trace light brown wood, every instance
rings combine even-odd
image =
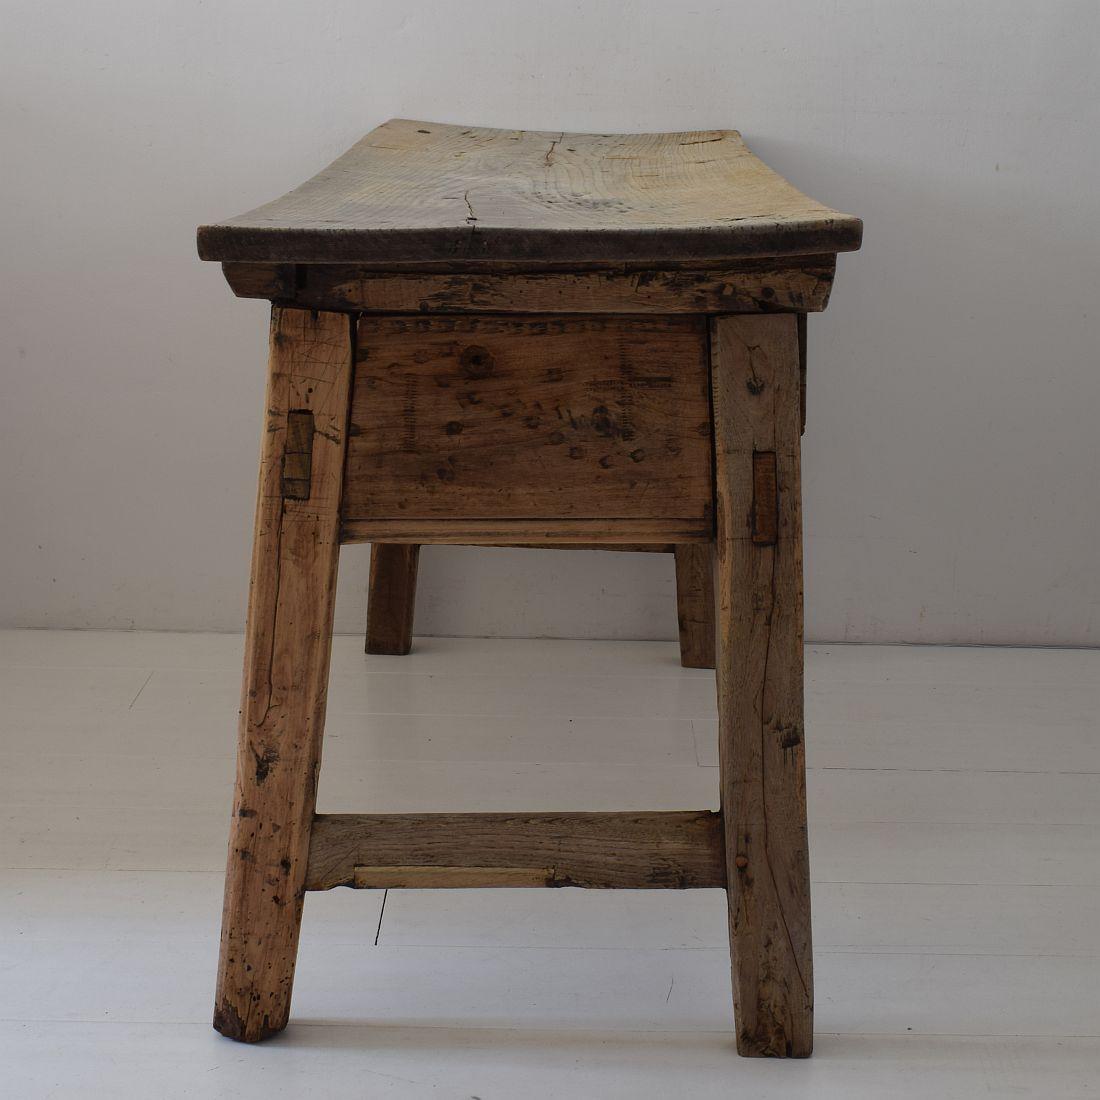
[[[579,518],[566,520],[538,519],[473,520],[437,518],[424,520],[348,520],[341,525],[341,541],[347,543],[377,542],[435,544],[502,545],[520,543],[539,543],[545,546],[590,546],[596,539],[607,543],[610,550],[616,544],[636,544],[642,541],[669,544],[713,542],[714,528],[712,520]]]
[[[710,418],[704,321],[693,317],[527,317],[505,316],[418,318],[384,316],[360,318],[344,508],[345,528],[356,521],[478,520],[657,519],[707,526],[713,513]]]
[[[574,543],[564,547],[560,544],[520,542],[491,544],[498,548],[546,549],[594,550],[639,553],[674,553],[675,545],[670,543],[666,544],[594,543]]]
[[[314,413],[307,410],[291,410],[286,417],[286,430],[282,474],[282,493],[285,499],[308,499],[311,492],[312,452],[315,427]]]
[[[779,310],[820,311],[827,305],[835,269],[836,255],[743,261],[735,266],[603,271],[474,273],[377,271],[363,266],[330,264],[298,265],[223,263],[225,277],[238,297],[266,299],[311,308],[388,313],[516,312],[525,313],[687,313],[770,312]]]
[[[411,650],[419,553],[419,545],[376,543],[372,545],[369,580],[367,625],[365,650],[368,654],[383,655],[407,655]]]
[[[799,351],[795,317],[723,317],[713,321],[712,350],[718,517],[717,560],[719,741],[721,804],[724,819],[738,1051],[746,1055],[808,1056],[812,1050],[813,992],[804,759],[800,473]],[[760,517],[775,511],[774,538],[760,539]],[[755,473],[761,454],[770,456],[771,478]]]
[[[441,874],[439,885],[498,886],[501,868],[510,876],[530,873],[529,885],[599,888],[661,888],[724,887],[726,879],[720,816],[710,811],[680,812],[407,814],[372,815],[362,814],[317,815],[313,827],[306,889],[323,890],[339,886],[377,886],[376,873],[391,875],[396,867],[407,877],[413,867]],[[453,880],[462,868],[462,882]]]
[[[338,551],[338,527],[351,368],[351,333],[344,315],[277,309],[272,312],[269,376],[252,564],[235,795],[230,841],[214,1026],[219,1032],[239,1040],[256,1041],[284,1028],[288,1018],[323,730]],[[313,428],[307,492],[284,493],[285,458],[303,453],[303,417],[295,413],[309,413]]]
[[[554,874],[553,868],[441,866],[372,867],[358,866],[354,868],[354,887],[362,889],[491,888],[543,887]]]
[[[734,130],[654,134],[577,134],[493,129],[394,119],[376,128],[321,173],[283,197],[226,222],[199,228],[199,255],[209,260],[314,263],[373,261],[518,261],[529,258],[580,262],[822,254],[859,248],[863,223],[809,199],[754,156]]]
[[[693,668],[715,668],[715,605],[713,567],[713,548],[709,545],[682,545],[675,547],[675,571],[679,640],[682,666]]]

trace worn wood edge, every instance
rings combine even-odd
[[[227,866],[214,1027],[232,1039],[254,1043],[284,1028],[288,1018],[321,747],[338,558],[338,526],[353,354],[352,331],[344,315],[272,309],[265,427],[257,498],[233,812]]]
[[[492,888],[541,887],[552,884],[554,868],[516,867],[420,866],[366,866],[358,865],[353,868],[353,887],[359,889]]]
[[[358,272],[377,275],[402,274],[421,274],[443,276],[461,274],[482,276],[509,275],[593,273],[620,276],[667,272],[687,273],[732,270],[748,272],[774,268],[778,263],[787,268],[835,264],[837,253],[829,252],[809,253],[801,252],[778,257],[762,256],[731,259],[723,258],[668,259],[659,262],[607,259],[563,261],[541,257],[512,261],[506,260],[492,261],[455,257],[444,260],[413,261],[360,258],[351,262],[329,262],[303,263],[272,261],[220,261],[223,267],[259,271],[281,270],[292,280],[298,270],[306,268],[320,272]]]
[[[545,520],[541,519],[477,520],[428,518],[421,520],[367,520],[345,519],[341,526],[340,539],[342,544],[374,542],[437,544],[497,545],[523,543],[537,543],[544,547],[581,545],[587,548],[600,543],[611,548],[616,544],[658,543],[668,545],[709,542],[714,538],[713,523],[696,519],[674,520],[594,519]]]
[[[712,358],[718,505],[718,682],[720,795],[726,833],[732,974],[739,1054],[750,1056],[808,1057],[813,1046],[813,969],[807,841],[803,701],[802,563],[801,553],[799,364],[797,318],[728,317],[712,320]],[[761,495],[776,514],[761,522]]]
[[[650,544],[618,543],[608,544],[595,542],[562,544],[563,543],[501,542],[502,543],[478,544],[483,547],[498,548],[543,549],[595,550],[640,553],[674,553],[676,548],[674,543]]]
[[[420,261],[446,261],[454,258],[515,261],[523,259],[649,261],[696,259],[734,259],[854,251],[862,246],[862,220],[848,214],[829,219],[783,222],[742,220],[728,227],[609,229],[595,232],[579,228],[459,226],[424,228],[359,229],[347,226],[330,228],[211,224],[198,227],[196,238],[200,260],[287,263],[354,263],[367,256],[376,261],[408,259],[413,254]]]
[[[835,272],[836,254],[782,258],[768,258],[731,265],[649,269],[620,264],[612,269],[562,271],[486,272],[379,270],[361,265],[226,262],[221,265],[227,282],[238,297],[268,299],[293,306],[328,310],[396,313],[487,312],[608,312],[697,313],[794,311],[817,312],[826,309]]]
[[[522,885],[526,886],[604,888],[721,888],[727,885],[721,815],[712,811],[669,811],[665,812],[406,814],[317,814],[314,819],[305,885],[306,890],[328,890],[339,886],[381,888],[380,884],[424,886],[425,876],[437,878],[431,885],[460,886]],[[510,881],[501,883],[502,870]]]

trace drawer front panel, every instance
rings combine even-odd
[[[712,465],[706,329],[698,317],[366,316],[359,321],[344,506],[344,521],[444,519],[678,519],[704,526],[712,517]]]

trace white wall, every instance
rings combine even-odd
[[[282,194],[389,116],[547,129],[644,130],[738,127],[761,156],[816,198],[866,219],[865,250],[841,258],[831,310],[810,322],[809,433],[805,436],[808,636],[819,639],[1095,644],[1100,640],[1098,545],[1100,369],[1096,323],[1100,265],[1100,3],[1023,0],[793,3],[419,2],[415,0],[13,2],[0,3],[2,104],[0,356],[0,621],[6,625],[238,629],[242,622],[265,358],[265,304],[234,300],[216,268],[195,259],[193,228]],[[665,557],[434,548],[424,553],[419,632],[670,637],[674,630],[671,564]],[[363,615],[366,548],[345,550],[338,626],[358,630]]]

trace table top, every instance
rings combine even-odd
[[[808,198],[751,153],[735,130],[647,134],[582,134],[493,129],[396,119],[379,126],[316,176],[289,193],[250,212],[198,229],[198,248],[202,259],[251,262],[475,265],[565,263],[595,265],[647,260],[676,262],[831,253],[859,248],[863,223]]]

